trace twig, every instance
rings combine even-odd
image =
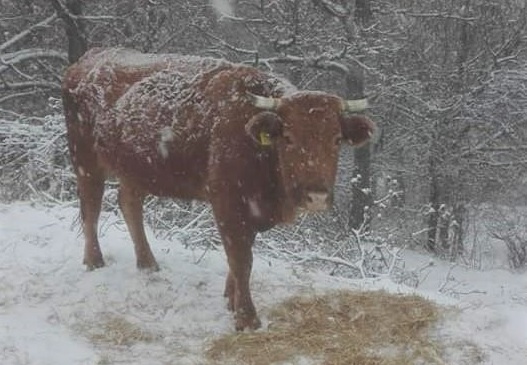
[[[438,291],[442,293],[444,289],[447,285],[449,281],[452,281],[451,276],[453,269],[458,265],[454,263],[454,264],[451,265],[447,273],[444,281],[439,288]]]

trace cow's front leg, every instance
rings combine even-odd
[[[235,318],[236,322],[235,326],[236,330],[241,331],[245,329],[258,329],[262,324],[256,314],[256,310],[252,301],[250,290],[250,278],[252,267],[253,258],[252,251],[252,245],[256,234],[251,232],[243,234],[237,233],[229,234],[224,227],[221,231],[229,266],[229,273],[227,277],[225,289],[225,295],[228,299],[228,307],[235,312]]]
[[[230,269],[225,284],[224,297],[228,299],[228,303],[227,307],[230,311],[234,312],[235,308],[234,304],[234,300],[235,284],[233,275],[232,275]]]

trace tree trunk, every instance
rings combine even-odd
[[[350,226],[356,229],[362,225],[369,227],[371,219],[370,215],[366,214],[373,201],[373,198],[371,192],[371,157],[370,144],[369,144],[355,150],[354,157],[355,162],[354,177],[357,177],[357,183],[353,184],[352,197],[352,204],[350,218]]]
[[[352,196],[352,204],[350,218],[350,226],[356,229],[363,225],[369,228],[371,217],[369,214],[365,214],[373,201],[373,197],[371,191],[371,146],[369,143],[355,150],[354,155],[355,167],[354,176],[358,177],[357,183],[353,185]],[[364,97],[364,75],[361,69],[352,68],[347,78],[347,94],[348,98],[359,98]],[[362,24],[369,22],[372,16],[370,5],[370,0],[356,0],[355,7],[354,20]],[[351,42],[355,36],[352,27],[347,27],[347,39]]]
[[[354,150],[354,158],[355,165],[353,177],[357,178],[357,183],[353,184],[351,213],[349,219],[350,226],[356,229],[362,225],[369,226],[370,221],[370,217],[365,213],[372,204],[373,198],[371,192],[371,146],[369,142],[368,144]],[[351,99],[360,98],[364,95],[363,73],[353,69],[347,77],[347,97]]]
[[[451,244],[451,260],[453,261],[457,260],[458,257],[463,254],[464,248],[463,240],[464,230],[464,221],[466,210],[464,202],[460,201],[459,203],[455,203],[453,208],[451,229],[452,233]]]
[[[371,9],[371,4],[370,0],[356,0],[355,3],[355,9],[354,16],[357,21],[363,26],[370,24],[373,18],[373,13]]]
[[[437,123],[434,123],[435,132],[432,138],[429,153],[428,169],[429,187],[429,202],[430,208],[428,214],[428,236],[426,246],[430,251],[435,252],[436,250],[436,241],[439,212],[440,205],[439,201],[440,197],[439,186],[439,181],[437,167],[437,155],[436,157],[437,150],[435,146],[437,137],[438,136],[437,129],[438,128]]]
[[[60,18],[62,19],[65,25],[65,29],[68,40],[68,59],[71,64],[75,62],[86,52],[88,47],[83,24],[79,17],[82,15],[82,0],[66,0],[64,5],[60,0],[50,0],[52,5]]]

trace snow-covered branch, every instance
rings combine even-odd
[[[57,82],[47,81],[42,81],[34,80],[36,81],[16,82],[13,83],[9,82],[5,82],[2,84],[0,84],[0,90],[23,90],[37,88],[45,88],[49,89],[60,90],[61,85]]]
[[[459,15],[452,14],[447,12],[427,12],[429,13],[424,12],[420,13],[401,9],[395,11],[395,13],[417,18],[432,18],[447,19],[451,19],[463,21],[468,22],[474,22],[479,19],[476,17],[467,17]]]
[[[29,35],[38,29],[48,25],[57,19],[57,15],[53,14],[47,18],[33,25],[27,29],[10,38],[10,39],[1,44],[0,45],[0,56],[1,58],[1,53],[5,51],[9,47],[15,44]]]
[[[336,71],[343,74],[349,74],[350,70],[345,64],[336,61],[328,60],[323,57],[305,57],[297,56],[285,55],[281,56],[259,59],[259,62],[265,64],[274,64],[272,63],[281,64],[301,64],[305,65],[309,67],[327,70]]]
[[[54,59],[62,61],[67,63],[68,59],[66,52],[44,49],[25,49],[20,51],[19,51],[1,55],[0,58],[0,73],[2,73],[9,69],[13,66],[22,62],[31,60],[46,59]]]
[[[31,91],[27,91],[15,93],[10,94],[3,97],[0,97],[0,104],[2,104],[6,102],[11,100],[25,97],[29,97],[35,95],[36,95],[41,91],[37,90],[29,90]]]
[[[197,29],[205,35],[219,43],[222,46],[230,50],[240,54],[248,54],[254,56],[258,55],[258,51],[241,48],[230,44],[224,40],[222,38],[215,35],[196,25],[192,26]]]
[[[347,9],[341,5],[329,0],[313,0],[313,3],[319,6],[331,15],[340,18],[345,18],[349,16],[350,14],[348,10],[349,9]]]

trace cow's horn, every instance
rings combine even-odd
[[[342,109],[343,111],[354,112],[358,112],[366,110],[369,106],[368,103],[368,99],[364,98],[365,99],[349,100],[343,100],[342,103]]]
[[[265,97],[253,94],[249,92],[247,92],[247,96],[248,95],[251,102],[254,106],[261,109],[270,110],[275,110],[279,107],[280,103],[280,98]]]

